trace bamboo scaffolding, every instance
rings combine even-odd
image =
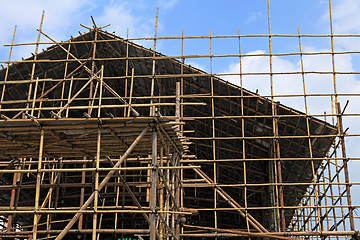
[[[0,238],[23,239],[65,238],[100,239],[107,237],[149,239],[235,238],[296,239],[300,237],[307,239],[357,239],[359,217],[355,215],[356,205],[350,191],[355,192],[359,189],[360,183],[349,180],[351,161],[359,161],[360,157],[349,153],[347,142],[358,139],[360,134],[345,125],[353,119],[357,120],[360,115],[354,107],[347,110],[348,101],[340,109],[340,103],[350,100],[350,106],[360,98],[360,93],[342,91],[340,77],[356,77],[360,74],[358,70],[339,71],[337,56],[358,56],[359,50],[336,51],[336,39],[358,39],[360,34],[333,34],[332,6],[329,0],[330,34],[302,34],[277,34],[272,33],[270,0],[268,0],[268,34],[214,35],[210,32],[207,36],[174,36],[158,36],[158,8],[156,13],[154,37],[129,38],[129,28],[125,39],[105,31],[92,20],[93,27],[82,26],[89,31],[63,42],[56,41],[42,30],[44,16],[43,12],[36,42],[15,43],[15,27],[11,43],[9,56],[0,74],[0,193]],[[303,87],[297,93],[277,92],[276,79],[296,76]],[[160,41],[181,41],[181,55],[164,55],[155,51]],[[244,40],[259,39],[268,40],[268,52],[250,53],[243,52]],[[331,57],[331,70],[306,70],[307,57]],[[330,40],[331,50],[317,51],[304,51],[302,45],[304,39]],[[299,69],[287,71],[274,71],[275,58],[287,59],[298,57],[300,62]],[[262,77],[270,92],[264,95],[244,89],[250,77]],[[329,93],[308,91],[309,81],[318,76],[328,79],[332,89]],[[268,69],[257,72],[245,71],[244,60],[253,58],[269,59]],[[196,40],[209,42],[209,53],[199,54],[184,51],[184,44]],[[13,48],[20,46],[35,46],[34,55],[21,61],[11,60]],[[298,49],[290,52],[276,52],[275,41],[279,40],[298,41]],[[238,60],[238,72],[221,72],[215,62]],[[218,52],[216,42],[225,40],[236,42],[235,53]],[[277,101],[303,100],[304,108],[303,113]],[[204,59],[209,63],[209,73],[184,63]],[[311,109],[314,99],[327,101],[332,110],[319,109],[318,113]],[[153,49],[142,47],[133,41],[149,41]],[[43,44],[55,45],[42,52],[37,49]],[[220,79],[226,77],[237,79],[236,84]],[[40,41],[41,35],[51,41]]]

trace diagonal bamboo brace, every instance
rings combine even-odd
[[[246,217],[246,214],[240,209],[237,208],[242,208],[240,204],[238,203],[232,198],[220,187],[216,185],[215,186],[216,190],[221,197],[233,207],[238,209],[237,210],[240,214],[242,217]],[[249,217],[249,222],[254,228],[260,232],[263,232],[268,233],[268,232],[265,227],[264,227],[253,217],[248,213],[247,212],[248,219]],[[209,184],[214,184],[213,180],[208,176],[201,170],[196,168],[194,168],[194,171]]]
[[[82,215],[81,211],[86,209],[92,202],[94,200],[95,194],[98,194],[98,192],[93,192],[77,213],[76,213],[72,219],[61,232],[57,237],[55,240],[61,240],[65,236],[80,217]],[[116,164],[115,164],[113,168],[118,168],[124,161],[136,146],[138,143],[144,136],[148,131],[151,128],[147,126],[135,140]],[[102,191],[101,190],[114,174],[116,170],[111,170],[102,181],[99,185],[98,187],[98,191]]]
[[[131,189],[123,176],[119,173],[121,171],[116,171],[115,174],[120,178],[129,194],[130,194],[130,196],[134,202],[140,210],[144,210],[143,209],[140,203],[137,199],[135,195]],[[147,214],[143,212],[142,213],[142,214],[147,222],[150,223],[150,220]],[[116,167],[115,166],[112,160],[107,155],[107,159],[109,163],[110,163],[112,167]]]

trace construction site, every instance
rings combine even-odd
[[[151,239],[360,239],[360,225],[352,195],[360,183],[352,182],[348,172],[352,161],[360,160],[360,156],[347,156],[347,140],[359,138],[360,133],[351,132],[343,122],[348,116],[358,122],[360,113],[347,112],[348,98],[360,97],[360,93],[343,93],[337,89],[342,83],[337,79],[339,75],[356,74],[337,71],[335,55],[360,53],[356,52],[335,52],[333,40],[337,38],[356,37],[360,35],[335,35],[332,30],[331,7],[329,3],[331,33],[324,35],[286,34],[272,35],[269,3],[268,33],[263,35],[249,35],[167,36],[157,36],[157,12],[154,37],[132,38],[107,32],[105,26],[100,26],[92,19],[92,26],[81,25],[82,33],[63,41],[56,40],[42,30],[45,11],[42,15],[35,42],[15,44],[16,26],[13,33],[12,42],[6,45],[9,50],[9,58],[1,60],[0,87],[0,239]],[[297,75],[301,80],[301,94],[276,94],[274,79],[280,76]],[[307,72],[303,66],[304,55],[331,55],[331,72]],[[273,57],[296,56],[301,63],[301,72],[275,72],[272,65]],[[242,72],[243,59],[256,56],[269,58],[268,72],[259,73]],[[303,52],[301,44],[304,38],[328,39],[333,47],[331,52]],[[244,39],[265,38],[269,52],[244,55],[241,50]],[[332,91],[327,93],[307,93],[306,85],[316,75],[324,75],[330,80]],[[197,39],[208,41],[210,48],[206,55],[184,55],[184,42]],[[247,76],[268,78],[263,84],[269,86],[270,95],[261,95],[256,90],[243,88],[243,79]],[[298,43],[298,52],[279,53],[271,51],[274,38],[295,39]],[[213,64],[226,58],[236,58],[239,64],[239,73],[214,73]],[[213,42],[218,39],[233,39],[237,55],[214,54]],[[166,55],[156,51],[159,40],[181,42],[181,55]],[[312,113],[308,111],[309,98],[325,97],[331,107],[331,112]],[[33,45],[34,53],[19,61],[12,60],[13,48]],[[207,59],[211,70],[207,72],[187,64],[188,59]],[[304,112],[282,102],[282,98],[295,98],[304,103]],[[237,79],[237,84],[224,80],[229,75]],[[151,43],[151,48],[143,47],[138,41]]]

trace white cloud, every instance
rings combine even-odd
[[[154,35],[155,17],[149,19],[145,16],[141,15],[137,15],[133,13],[133,10],[129,3],[123,2],[112,1],[111,3],[105,6],[101,14],[95,18],[97,25],[103,26],[108,24],[112,24],[104,30],[111,32],[114,31],[116,35],[120,35],[121,37],[126,38],[127,34],[127,29],[129,29],[129,38],[146,37],[151,37]],[[146,47],[153,47],[153,41],[140,40],[142,41],[137,41],[137,43]],[[135,7],[140,7],[139,5]]]
[[[303,91],[302,78],[300,74],[298,75],[274,75],[274,94],[294,94]],[[334,93],[333,80],[333,75],[313,74],[305,74],[306,93]],[[332,71],[332,66],[331,55],[322,55],[310,56],[304,55],[303,59],[304,67],[304,71]],[[258,88],[261,95],[268,95],[270,92],[270,83],[269,76],[259,75],[251,76],[243,75],[243,84],[244,88],[255,92]],[[251,73],[269,72],[269,57],[254,56],[256,57],[244,57],[242,63],[242,69],[243,73]],[[338,93],[360,93],[360,81],[353,75],[348,74],[344,75],[336,75]],[[324,112],[331,113],[331,101],[330,97],[308,97],[307,100],[309,114],[323,114]],[[279,57],[273,57],[273,72],[285,72],[301,71],[301,66],[300,61],[295,63]],[[335,59],[336,71],[353,72],[353,64],[351,55],[336,55]],[[360,157],[360,137],[346,137],[347,157]],[[345,113],[356,113],[359,111],[360,101],[359,97],[345,96],[347,97],[338,97],[342,108],[344,107],[346,100],[350,101]],[[343,117],[344,128],[350,127],[348,133],[353,134],[360,134],[359,116],[354,117]],[[280,98],[280,102],[288,106],[304,112],[304,97],[299,98]],[[360,182],[360,177],[359,173],[360,165],[360,161],[352,161],[349,166],[350,176],[351,182]],[[353,204],[359,205],[360,188],[357,186],[352,188]],[[226,73],[239,73],[239,63],[234,63],[227,69]],[[239,76],[228,76],[222,78],[239,86]],[[317,49],[308,47],[303,50],[310,52],[328,52],[330,49]],[[247,54],[263,54],[264,50],[258,50]],[[327,117],[327,121],[331,122],[331,117]],[[340,181],[344,182],[343,177]]]
[[[333,9],[332,13],[333,19],[333,25],[335,33],[355,33],[353,32],[359,33],[360,31],[360,25],[358,24],[360,20],[360,2],[357,0],[343,0],[336,3],[338,4],[333,5]]]
[[[41,0],[36,1],[18,0],[12,1],[3,1],[0,10],[0,45],[12,43],[11,42],[12,35],[15,24],[18,26],[15,39],[15,42],[35,42],[38,34],[36,30],[39,28],[42,12],[45,9],[45,14],[43,27],[43,31],[52,37],[56,40],[61,40],[69,37],[69,28],[79,21],[81,14],[85,14],[94,6],[89,2],[85,0],[72,1],[72,0],[53,1]],[[27,57],[35,50],[35,46],[25,48],[20,54],[15,52],[12,59],[19,59],[20,56]],[[40,41],[48,41],[43,35]],[[45,47],[41,45],[40,50]]]
[[[177,4],[179,0],[159,0],[160,8],[162,7],[166,10],[171,9]]]
[[[103,11],[100,16],[95,17],[96,23],[101,26],[111,24],[111,26],[105,29],[110,31],[115,31],[118,36],[126,37],[127,33],[127,29],[129,29],[129,34],[134,35],[137,28],[137,24],[140,23],[140,18],[135,17],[131,12],[130,7],[125,3],[116,2],[118,3],[113,3],[104,7]]]
[[[203,71],[207,71],[206,68],[206,66],[195,61],[189,61],[187,62],[186,63],[186,64],[201,70]]]
[[[274,75],[273,80],[273,90],[275,95],[280,94],[301,94],[302,88],[302,82],[299,75],[287,75]],[[257,91],[261,95],[271,95],[271,84],[269,74],[263,75],[243,75],[243,87],[251,91]],[[271,59],[267,56],[249,56],[242,59],[242,71],[244,74],[249,73],[269,73],[270,71],[269,64]],[[282,73],[299,71],[299,65],[279,57],[273,57],[272,61],[273,65],[273,72],[282,72]],[[278,101],[291,105],[297,105],[293,107],[303,108],[303,104],[299,104],[299,100],[292,98],[279,98]],[[225,72],[232,73],[240,73],[240,63],[229,65],[229,69]],[[228,76],[223,79],[238,85],[240,84],[239,76]],[[258,50],[256,51],[250,52],[246,55],[263,54],[266,52],[262,50]]]
[[[252,12],[248,18],[247,17],[246,23],[250,23],[255,21],[263,16],[262,12],[258,11],[256,12]]]
[[[38,32],[35,30],[39,28],[42,11],[45,10],[43,29],[45,33],[57,41],[63,41],[69,39],[71,35],[76,36],[78,31],[88,31],[79,26],[80,23],[92,27],[90,15],[94,14],[93,10],[97,8],[94,18],[97,25],[100,26],[111,24],[111,26],[105,29],[110,32],[115,31],[115,34],[126,37],[128,27],[129,29],[129,37],[149,37],[153,36],[155,15],[151,18],[134,13],[134,10],[143,8],[145,4],[131,4],[125,1],[110,1],[105,5],[101,5],[93,0],[88,1],[84,0],[72,1],[74,0],[56,0],[52,1],[44,0],[33,1],[21,0],[16,0],[12,1],[4,1],[0,10],[0,20],[2,24],[0,26],[0,45],[10,44],[14,26],[18,26],[15,39],[15,43],[36,42]],[[35,50],[35,46],[15,47],[11,60],[19,60],[23,57],[26,58]],[[142,41],[138,43],[148,47],[152,47],[153,41]],[[9,49],[2,47],[0,53],[5,56],[9,53]],[[51,42],[46,37],[41,36],[41,42]],[[176,0],[172,3],[165,4],[168,8],[176,4]],[[46,49],[47,45],[41,45],[39,50]]]
[[[360,34],[360,25],[358,24],[360,21],[360,1],[356,0],[342,0],[340,1],[335,1],[332,6],[332,10],[333,30],[334,34]],[[339,48],[345,50],[355,50],[360,51],[360,38],[335,38],[334,40],[335,48]],[[330,20],[328,12],[321,17],[322,21],[328,24]]]

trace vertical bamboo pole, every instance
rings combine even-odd
[[[42,101],[44,100],[40,99],[39,108],[37,116],[39,119],[41,115],[42,102],[43,103]],[[45,85],[46,81],[44,81],[42,87],[41,94],[43,94],[45,89]],[[46,78],[46,73],[45,71],[44,78]]]
[[[280,146],[278,128],[277,105],[274,101],[273,78],[272,55],[272,46],[271,23],[270,0],[268,0],[268,18],[269,40],[269,58],[270,62],[269,66],[270,76],[270,84],[271,96],[272,108],[273,130],[275,138],[274,139],[274,152],[275,150],[274,159],[274,165],[276,165],[277,171],[277,176],[280,186],[278,187],[280,208],[281,218],[281,231],[286,231],[286,226],[284,206],[283,192],[282,179],[282,171],[280,151]]]
[[[167,196],[165,200],[166,201],[165,203],[166,219],[166,223],[169,227],[170,223],[170,212],[169,214],[170,206],[170,198],[168,193]],[[168,184],[170,183],[170,168],[166,169],[166,176],[167,182],[164,184],[170,185],[170,188],[168,189],[171,189],[172,185]],[[167,168],[168,166],[169,168],[171,159],[169,158],[167,158]],[[169,231],[166,231],[166,239],[168,240],[169,238]],[[169,151],[169,146],[165,146],[166,150]]]
[[[73,83],[73,75],[71,78],[68,94],[68,98],[67,103],[69,103],[71,98]],[[68,118],[69,114],[69,108],[67,108],[66,111],[66,118]]]
[[[176,122],[180,122],[180,95],[181,83],[177,78],[176,83],[176,88],[175,105],[175,110]],[[177,130],[180,131],[180,125],[177,125]]]
[[[346,154],[346,150],[344,138],[343,125],[342,118],[342,114],[339,101],[336,104],[337,117],[338,121],[338,133],[341,146],[341,150],[343,161],[344,176],[346,185],[346,193],[347,201],[349,216],[350,223],[350,227],[352,231],[355,231],[355,225],[354,221],[353,212],[352,202],[350,190],[350,183],[348,167],[347,163],[349,160]]]
[[[39,153],[37,173],[36,177],[37,181],[36,179],[35,206],[35,210],[36,212],[39,208],[40,189],[41,179],[41,173],[40,171],[42,167],[43,148],[44,144],[44,131],[41,127],[40,134],[40,138]],[[37,233],[38,221],[39,213],[38,215],[35,211],[34,215],[34,219],[33,224],[34,225],[33,230],[33,240],[36,240],[37,238]]]
[[[9,208],[12,209],[14,207],[15,199],[16,190],[15,186],[17,183],[17,177],[18,173],[14,173],[13,176],[13,183],[12,181],[13,187],[11,191],[10,204]],[[8,220],[6,229],[8,232],[12,230],[12,222],[14,215],[15,214],[12,214],[8,216]],[[17,167],[14,168],[17,169]]]
[[[340,166],[337,157],[338,159],[338,154],[337,149],[338,147],[334,141],[334,147],[335,165],[335,171],[336,181],[337,183],[341,183],[339,174],[342,168]],[[340,203],[341,214],[340,218],[343,218],[345,215],[344,211],[343,202],[341,195],[341,185],[337,185],[337,189],[338,199]],[[335,125],[335,115],[334,117],[335,112],[337,112],[334,102],[333,96],[331,96],[331,100],[332,118],[332,124]],[[345,223],[345,221],[342,221],[343,228],[346,232],[347,227]]]
[[[170,169],[171,179],[171,193],[174,197],[175,195],[176,185],[175,180],[176,176],[175,175],[175,171],[171,170]],[[176,222],[175,216],[174,214],[171,214],[171,232],[175,232],[175,220]],[[174,165],[173,163],[175,162],[175,157],[173,154],[171,157],[171,164]],[[171,205],[172,210],[176,209],[175,208],[175,202],[173,201],[172,200]],[[172,238],[173,240],[175,239],[173,235]]]
[[[128,61],[129,53],[129,39],[128,41],[129,35],[129,28],[127,28],[126,46],[126,53],[125,70],[125,87],[124,92],[125,90],[124,96],[125,100],[127,98],[128,86],[128,71],[129,59]],[[126,108],[124,108],[124,116],[125,118],[127,114],[126,112]],[[129,107],[129,112],[130,110],[130,105]],[[129,113],[128,114],[129,116]]]
[[[162,178],[162,181],[159,180],[159,190],[160,188],[159,195],[159,206],[160,212],[164,211],[164,193],[165,177]],[[161,240],[164,238],[165,234],[165,223],[162,221],[160,221],[159,226],[159,236]],[[160,166],[163,167],[164,158],[163,150],[164,152],[164,147],[162,144],[160,147]],[[160,213],[161,217],[161,219],[165,219],[164,213]],[[161,171],[162,175],[163,176],[164,176],[164,171],[163,169],[159,171]]]
[[[304,100],[305,109],[306,121],[306,129],[308,140],[309,151],[309,155],[311,163],[312,171],[314,186],[314,190],[316,201],[315,206],[318,206],[320,203],[318,195],[318,191],[319,189],[318,185],[316,185],[317,181],[316,176],[314,163],[313,156],[311,136],[309,119],[308,112],[308,107],[306,95],[306,87],[304,69],[303,59],[301,42],[300,31],[298,27],[299,43],[300,59],[301,63],[302,79],[303,90]],[[317,208],[316,210],[317,214],[317,218],[319,226],[319,230],[322,231],[323,229],[321,218],[322,213],[321,212],[321,208]]]
[[[273,94],[273,84],[272,63],[272,52],[271,31],[271,24],[270,13],[271,15],[270,8],[270,0],[268,0],[268,19],[269,39],[269,55],[270,53],[269,60],[270,81],[271,95],[272,112],[273,126],[273,130],[275,135],[275,122],[274,113],[275,109],[274,108],[275,106]],[[277,231],[281,231],[280,226],[281,216],[280,218],[279,199],[279,187],[277,183],[278,183],[278,173],[276,157],[275,152],[276,154],[275,140],[274,138],[273,143],[273,150],[271,153],[274,159],[272,165],[274,172],[274,176],[273,180],[275,181],[276,185],[275,184],[276,204],[276,212],[277,216],[276,221]]]
[[[119,199],[120,191],[120,187],[118,186],[117,185],[115,189],[116,193],[115,204],[115,208],[117,209],[119,205]],[[115,215],[114,228],[116,231],[118,224],[118,214],[116,211]],[[117,182],[119,185],[120,181],[120,176],[118,176],[117,178]]]
[[[335,208],[334,206],[332,209],[332,216],[335,228],[335,231],[338,231],[338,227],[336,223],[337,222],[337,218]],[[328,173],[329,183],[333,183],[332,178],[331,166],[330,161],[332,160],[327,160],[329,164],[328,165]],[[330,185],[329,188],[330,188],[330,192],[331,204],[333,207],[335,204],[333,188],[333,185]],[[338,237],[335,238],[339,239]]]
[[[29,85],[28,96],[28,102],[26,105],[26,109],[28,109],[30,100],[31,100],[32,86],[32,82],[34,79],[35,70],[37,57],[39,44],[40,40],[42,27],[44,18],[45,10],[43,10],[40,24],[39,31],[37,39],[35,46],[35,53],[32,66],[30,81]],[[26,110],[26,113],[28,113],[28,110]]]
[[[128,106],[129,106],[128,109],[127,117],[130,117],[130,113],[132,100],[133,90],[134,74],[134,68],[132,68],[131,84],[130,85],[129,101]]]
[[[98,29],[96,25],[95,24],[94,20],[92,19],[93,20],[94,28],[94,33],[93,48],[93,52],[91,62],[92,62],[91,71],[91,78],[93,78],[95,69],[96,65],[95,67],[96,51],[97,43],[96,43],[98,35]],[[89,106],[91,106],[92,99],[95,97],[93,93],[94,88],[94,84],[92,80],[90,84],[89,99]],[[91,115],[91,112],[92,108],[89,108],[88,110],[88,114]]]
[[[34,95],[32,105],[31,114],[33,117],[34,111],[37,92],[38,87],[39,77],[37,77],[36,80],[34,92]]]
[[[122,190],[122,194],[121,205],[122,209],[125,209],[125,205],[126,189],[125,185],[123,185]],[[121,213],[121,217],[122,219],[121,224],[121,228],[124,228],[124,225],[125,221],[123,219],[125,215],[125,213]],[[123,179],[121,177],[119,172],[119,175],[120,179],[118,179],[122,181],[124,178],[126,181],[126,170],[124,170],[123,173],[124,176]],[[124,162],[124,167],[126,167],[127,161]],[[124,234],[121,234],[121,237],[124,238]]]
[[[180,105],[181,85],[180,79],[176,78],[176,93],[175,100],[176,104],[175,105],[175,110],[176,122],[180,122],[181,112]],[[178,206],[180,205],[180,187],[181,183],[180,183],[178,178],[176,177],[175,178],[175,205]],[[180,240],[180,229],[179,214],[175,214],[175,237]],[[179,171],[178,169],[174,169],[174,176],[180,176]],[[180,124],[176,126],[177,131],[180,131]],[[180,161],[175,161],[176,164]],[[183,71],[182,68],[181,71]]]
[[[213,69],[212,48],[212,41],[211,30],[210,33],[209,37],[210,43],[210,63],[211,75],[210,79],[211,91],[211,101],[212,131],[212,147],[213,163],[214,183],[215,184],[217,184],[217,165],[215,159],[216,161],[216,145],[215,120],[214,116],[215,118],[214,88],[214,84]],[[218,228],[217,225],[218,220],[217,219],[217,209],[216,211],[217,205],[217,193],[216,189],[213,190],[214,198],[214,228]]]
[[[282,182],[282,164],[280,152],[280,144],[278,128],[279,124],[278,123],[278,112],[277,114],[278,105],[275,105],[274,108],[273,122],[274,124],[274,130],[275,140],[274,138],[275,146],[275,155],[277,167],[278,177],[278,181],[280,185],[279,188],[279,195],[280,199],[279,199],[281,210],[280,208],[281,218],[281,227],[283,232],[287,231],[286,230],[286,223],[284,205],[284,196]]]
[[[100,162],[101,144],[101,131],[100,127],[98,127],[97,142],[96,162],[95,182],[94,191],[95,192],[93,206],[94,211],[93,216],[93,223],[92,236],[92,240],[96,240],[97,238],[96,232],[97,228],[97,211],[98,207],[99,187],[99,171],[97,170],[100,166]]]
[[[331,37],[332,59],[333,75],[334,93],[335,99],[336,109],[338,124],[338,130],[339,138],[341,146],[343,161],[344,175],[346,184],[347,200],[349,206],[349,211],[350,227],[353,232],[355,229],[353,214],[352,202],[350,192],[349,177],[348,168],[347,164],[348,160],[346,156],[346,151],[343,132],[342,117],[341,111],[340,104],[338,101],[337,90],[336,71],[335,66],[334,40],[333,34],[332,11],[331,0],[329,0],[329,9],[330,25]]]
[[[12,38],[12,42],[11,45],[8,59],[7,66],[5,74],[4,83],[2,89],[0,103],[0,112],[1,114],[2,103],[4,99],[5,94],[6,86],[5,82],[8,80],[9,70],[10,63],[13,47],[15,35],[17,27],[17,25],[15,25],[13,34]]]
[[[335,102],[336,103],[338,102],[337,89],[336,71],[335,64],[335,60],[334,45],[333,28],[332,17],[332,13],[331,0],[329,0],[329,5],[330,29],[331,48],[332,62],[333,81],[333,82]]]
[[[184,107],[182,103],[183,103],[184,87],[184,78],[183,76],[184,72],[184,68],[185,58],[183,57],[184,55],[184,33],[182,29],[181,48],[181,60],[182,62],[180,72],[181,70],[180,89],[180,118],[181,120],[184,116]],[[184,203],[184,190],[182,186],[183,182],[184,174],[184,172],[182,168],[180,170],[180,179],[181,183],[180,194],[180,205],[181,209],[183,209]],[[180,125],[180,136],[183,136],[184,134],[184,126],[182,125]],[[185,233],[184,232],[184,228],[182,226],[181,228],[181,234]],[[183,163],[181,161],[181,168],[183,165]],[[180,238],[180,236],[176,236],[178,237],[179,240]]]
[[[327,186],[323,185],[322,184],[322,191],[323,189],[322,197],[324,200],[325,207],[326,206],[328,206],[328,198],[327,193],[328,189]],[[327,228],[325,229],[329,229],[330,228],[329,215],[328,211],[331,209],[327,207],[325,208],[325,212],[326,220]],[[324,169],[321,175],[321,180],[324,185],[326,181],[325,178],[325,169]],[[322,231],[324,231],[325,230],[324,223],[322,226]],[[327,161],[324,168],[326,168],[329,163]],[[319,196],[321,193],[320,188],[321,186],[319,186]]]
[[[155,61],[156,54],[156,45],[157,31],[158,17],[158,13],[159,7],[157,7],[155,25],[154,42],[153,54],[152,69],[151,89],[151,91],[150,96],[151,94],[150,104],[153,104],[154,102],[154,98],[155,82],[156,59]],[[150,116],[155,116],[155,106],[150,106]]]
[[[157,130],[155,126],[154,126],[152,130],[152,165],[151,174],[152,178],[151,185],[151,191],[150,208],[151,212],[150,217],[150,240],[156,240],[156,206],[157,196],[156,198],[157,192]]]
[[[174,188],[175,186],[175,190],[174,199],[175,197],[174,205],[174,209],[177,210],[176,208],[180,205],[180,185],[179,178],[176,176],[179,176],[179,169],[173,169],[174,173],[175,183]],[[175,235],[175,239],[180,239],[180,219],[179,214],[174,214],[175,220],[175,232],[174,230]],[[172,154],[177,156],[174,162],[174,166],[178,166],[180,156],[175,153]]]
[[[101,226],[104,213],[101,213],[100,216],[98,227],[98,229],[101,229]],[[104,208],[105,204],[105,199],[106,201],[105,197],[102,202],[102,208]],[[104,194],[108,193],[107,192],[108,187],[106,186],[105,185]],[[101,239],[100,238],[100,233],[97,233],[97,240]]]
[[[70,39],[67,53],[65,65],[64,74],[63,76],[65,80],[66,79],[68,66],[69,62],[69,57],[72,43],[71,45],[71,39]],[[63,81],[62,86],[62,91],[61,95],[60,108],[63,106],[64,97],[64,93],[65,89],[66,81]],[[61,113],[60,116],[61,118]]]
[[[49,191],[48,206],[49,210],[53,204],[52,199],[53,188],[51,188],[51,192]],[[51,229],[51,225],[52,215],[47,215],[47,231],[50,231]],[[55,172],[52,172],[48,174],[52,175],[50,177],[50,183],[53,184],[54,184],[57,179],[57,178],[60,175],[57,175],[54,181]],[[53,163],[52,165],[52,169],[55,169],[55,165]],[[47,236],[49,238],[50,236],[50,232]]]
[[[244,97],[243,82],[242,67],[241,46],[240,30],[238,30],[239,60],[239,73],[240,89],[241,99],[240,97],[241,111],[241,120],[242,142],[242,157],[244,161],[243,162],[243,175],[245,187],[244,188],[244,199],[245,215],[247,231],[250,232],[249,221],[247,207],[248,206],[247,199],[247,189],[246,185],[247,181],[246,160],[245,162],[246,156],[246,150],[245,133],[245,129],[244,108]]]
[[[181,103],[180,108],[181,106],[180,111],[181,109],[180,116],[183,117],[184,115],[184,107],[182,103],[183,103],[184,87],[184,76],[183,78],[184,70],[184,65],[185,61],[184,54],[184,32],[182,29],[181,47],[181,60],[182,62],[180,72],[181,70],[180,88],[180,99]],[[184,126],[182,125],[180,125],[180,135],[183,136]],[[183,171],[182,169],[181,171]]]
[[[97,117],[100,118],[101,116],[101,111],[102,101],[103,87],[103,83],[104,69],[104,65],[101,66],[100,85],[99,99],[98,106],[98,112]]]
[[[85,187],[83,186],[82,185],[80,192],[80,208],[84,203],[85,191]],[[78,228],[80,231],[83,227],[83,220],[84,216],[82,215],[81,215],[78,222]],[[86,172],[84,171],[82,172],[81,183],[84,184],[85,184],[86,178]],[[83,168],[86,168],[87,166],[87,164],[85,163],[82,164]],[[84,160],[86,160],[86,157],[83,157]]]

